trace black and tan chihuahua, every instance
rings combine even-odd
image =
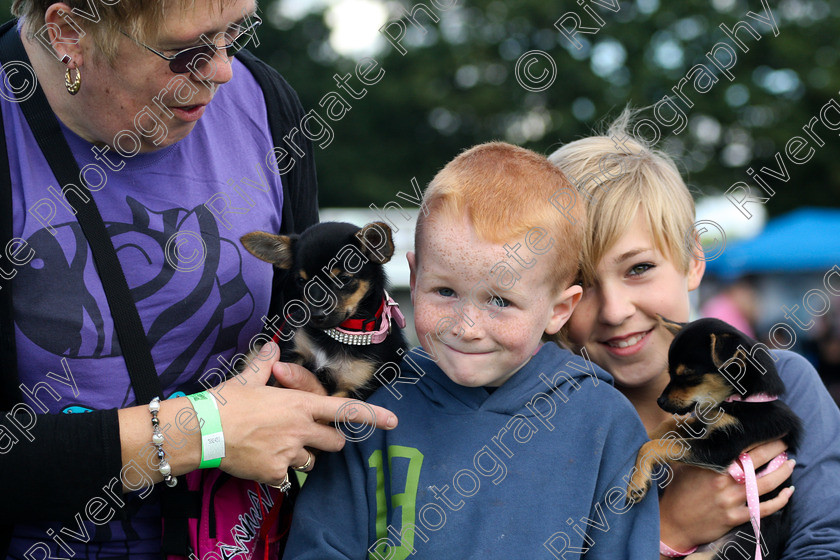
[[[670,381],[657,401],[660,408],[675,415],[649,433],[650,440],[640,449],[628,489],[628,502],[639,502],[650,488],[656,467],[677,461],[725,474],[742,451],[771,440],[781,439],[793,453],[800,438],[801,422],[788,406],[777,399],[785,390],[774,364],[775,360],[766,347],[721,320],[708,318],[684,324],[670,321],[660,316],[660,323],[675,335],[669,349],[668,362]],[[727,550],[737,550],[737,558],[743,558],[741,551],[756,546],[756,536],[752,535],[750,522],[738,527],[707,548],[706,552],[693,554],[687,558],[725,560]],[[781,555],[789,530],[791,508],[787,507],[761,520],[761,538],[767,550],[765,560],[777,558]],[[790,484],[789,480],[762,497],[769,500]]]
[[[391,229],[383,222],[374,222],[362,228],[348,223],[325,222],[311,226],[301,234],[288,236],[259,232],[248,233],[240,239],[246,249],[255,256],[288,272],[284,293],[289,312],[281,329],[274,337],[281,350],[281,360],[302,365],[314,373],[331,395],[365,399],[378,387],[396,378],[397,367],[407,346],[403,331],[405,320],[396,303],[386,292],[387,281],[383,266],[393,256],[394,248]]]

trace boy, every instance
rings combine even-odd
[[[656,555],[658,514],[655,497],[628,509],[623,494],[635,454],[647,437],[630,404],[610,386],[610,377],[591,363],[551,343],[541,345],[541,337],[559,331],[581,297],[581,287],[573,283],[577,273],[584,213],[568,204],[560,211],[550,201],[570,188],[564,176],[541,155],[505,143],[487,143],[463,152],[438,173],[426,190],[416,232],[416,253],[409,254],[416,331],[424,347],[405,355],[399,380],[377,391],[369,401],[395,411],[401,422],[393,432],[374,433],[362,441],[349,442],[341,453],[322,456],[299,498],[285,558],[433,558],[562,558],[567,552],[592,558],[650,558]]]
[[[659,408],[656,401],[668,383],[667,354],[673,336],[658,324],[658,314],[679,322],[689,321],[689,292],[699,287],[705,268],[701,250],[694,245],[694,202],[671,157],[628,135],[632,113],[626,110],[603,136],[588,137],[564,145],[549,157],[578,187],[588,201],[588,222],[583,255],[584,295],[568,323],[568,338],[615,378],[617,388],[630,400],[647,429],[652,429],[672,415]],[[795,458],[758,482],[761,496],[778,487],[792,474],[796,492],[791,502],[791,532],[783,558],[840,558],[840,489],[836,482],[840,476],[840,414],[808,361],[792,352],[773,350],[777,369],[787,388],[782,398],[803,421],[804,435]],[[704,469],[679,466],[661,496],[661,535],[663,556],[685,555],[696,547],[713,541],[749,519],[744,487],[728,476]],[[749,452],[757,469],[785,449],[778,441],[764,444]],[[793,493],[793,487],[784,488],[777,497],[763,502],[759,513],[763,518],[785,506]]]

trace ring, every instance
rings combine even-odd
[[[288,472],[285,476],[283,481],[278,485],[269,485],[278,489],[282,492],[286,493],[290,489],[292,485],[289,479]]]
[[[313,455],[308,449],[304,449],[308,455],[307,461],[301,466],[291,466],[292,469],[296,471],[305,472],[309,469],[312,463],[313,459]]]

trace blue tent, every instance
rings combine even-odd
[[[720,256],[707,262],[707,273],[729,278],[749,273],[780,273],[800,271],[827,270],[840,263],[840,209],[820,208],[801,208],[769,221],[762,233],[752,239],[728,244]]]

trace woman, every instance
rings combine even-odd
[[[585,293],[569,322],[567,335],[576,348],[586,348],[590,358],[613,375],[617,386],[634,406],[648,431],[671,416],[657,406],[656,400],[668,383],[667,352],[672,337],[657,321],[657,314],[679,322],[689,321],[689,292],[698,287],[706,264],[694,255],[694,203],[670,157],[627,135],[630,113],[625,111],[605,136],[588,137],[562,146],[548,158],[558,165],[588,200],[588,234],[583,255]],[[840,427],[840,414],[813,369],[803,358],[789,352],[775,351],[779,372],[788,389],[783,399],[803,420],[805,437],[795,457],[757,483],[760,495],[777,488],[792,472],[795,488],[784,488],[777,497],[760,505],[762,518],[791,502],[793,523],[784,558],[840,558],[840,486],[840,444],[835,435]],[[699,468],[682,466],[660,497],[661,540],[665,551],[685,552],[723,536],[727,531],[749,520],[744,488],[729,477]],[[778,440],[756,447],[751,453],[757,469],[785,449]]]
[[[296,150],[275,148],[269,123],[285,118],[287,133],[304,114],[294,92],[274,73],[282,115],[271,113],[253,73],[231,54],[250,39],[259,23],[255,0],[197,0],[93,2],[15,1],[12,11],[21,19],[4,34],[3,59],[20,40],[31,68],[80,170],[80,181],[65,185],[56,179],[17,101],[4,96],[0,99],[10,172],[12,220],[5,226],[14,241],[16,275],[2,286],[14,332],[4,321],[2,407],[24,416],[4,416],[0,460],[3,476],[0,551],[11,557],[159,557],[161,549],[160,495],[173,490],[157,483],[196,470],[202,463],[202,440],[189,396],[201,391],[230,372],[274,313],[271,266],[246,256],[237,239],[255,229],[293,232],[317,221],[316,184],[310,143],[291,135]],[[218,388],[220,427],[224,440],[220,469],[238,477],[286,487],[289,466],[310,470],[314,459],[304,446],[334,451],[343,447],[343,434],[328,426],[346,400],[265,385],[272,373],[286,387],[297,387],[307,373],[278,362],[277,345],[267,345],[253,366]],[[138,402],[98,272],[76,218],[75,203],[95,200],[135,302],[165,399],[153,415],[148,402]],[[154,431],[166,432],[153,449],[169,466],[148,458]],[[377,408],[376,426],[395,426],[394,415]],[[130,500],[120,494],[131,489],[143,499]],[[26,410],[46,414],[27,419]]]

